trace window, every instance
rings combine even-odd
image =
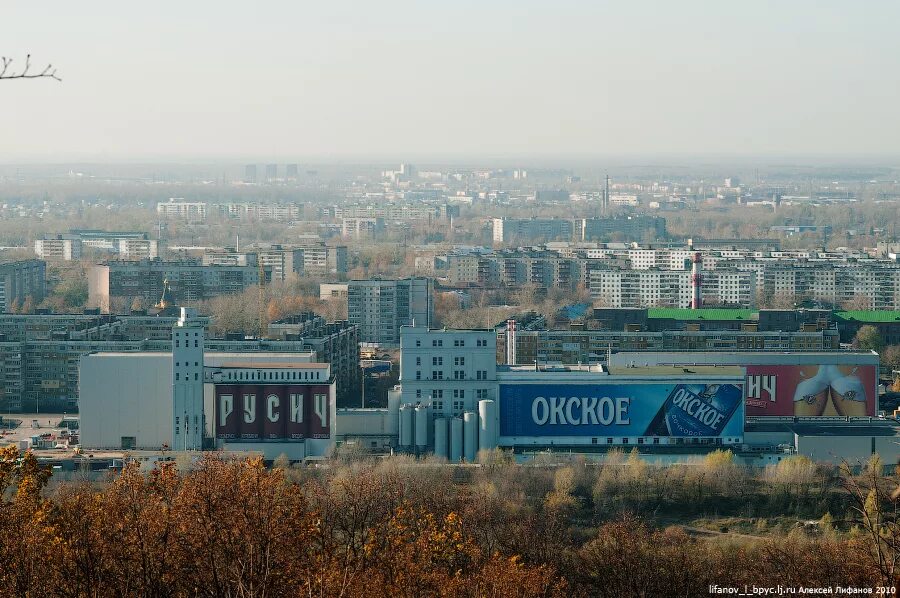
[[[422,394],[422,390],[420,389],[416,389],[416,398],[421,398]]]
[[[441,370],[433,370],[432,373],[432,379],[437,380],[442,380],[443,378],[443,371]]]
[[[433,401],[432,404],[433,409],[437,412],[443,412],[444,408],[444,406],[443,401],[437,400],[439,401]]]
[[[464,380],[465,378],[465,372],[462,370],[454,370],[453,375],[453,379],[458,380]]]
[[[476,398],[479,399],[487,399],[488,397],[488,389],[476,389]]]
[[[629,439],[627,438],[623,438],[622,440],[622,444],[629,444]]]
[[[442,347],[443,345],[442,339],[433,339],[432,342],[432,346],[435,347]]]
[[[454,340],[454,346],[457,347],[464,347],[465,345],[465,340],[463,339],[458,339]]]
[[[421,372],[422,371],[418,370],[416,372],[416,380],[421,380]]]
[[[463,411],[464,407],[464,401],[453,401],[453,414],[457,414]]]
[[[459,366],[464,366],[465,364],[465,357],[461,356],[454,358],[454,365]]]
[[[433,389],[432,392],[432,398],[439,398],[437,399],[443,398],[443,389]]]
[[[180,374],[176,372],[175,377],[175,381],[180,380]]]
[[[432,365],[434,366],[438,366],[443,364],[443,362],[442,357],[433,357],[432,360]]]
[[[461,399],[465,398],[465,390],[463,389],[454,389],[453,392],[453,397],[456,398]]]
[[[486,380],[488,379],[486,370],[478,370],[476,373],[476,379],[479,380]]]
[[[639,437],[637,440],[638,444],[642,445],[643,443],[644,445],[644,439],[643,437]]]
[[[421,347],[421,340],[417,339],[416,342],[416,347]]]
[[[416,365],[419,366],[421,365],[421,357],[416,357]]]
[[[476,345],[479,347],[486,347],[487,345],[487,339],[477,339]]]

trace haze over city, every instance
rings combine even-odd
[[[892,31],[900,12],[895,2],[586,2],[268,2],[263,5],[203,0],[189,3],[166,1],[135,8],[113,1],[22,3],[6,5],[0,27],[6,54],[23,60],[25,52],[59,67],[63,83],[6,86],[0,94],[0,110],[6,115],[0,157],[4,161],[114,161],[191,159],[399,159],[537,156],[547,158],[597,156],[848,156],[895,157],[899,152],[900,122],[895,113],[900,97],[900,39]]]

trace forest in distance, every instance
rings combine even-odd
[[[482,456],[483,466],[452,466],[436,461],[401,457],[378,459],[341,449],[321,467],[293,466],[283,457],[267,468],[258,458],[232,459],[208,455],[192,464],[182,458],[144,473],[134,464],[104,480],[57,479],[30,454],[9,447],[0,456],[0,596],[704,596],[711,586],[889,587],[895,585],[900,554],[900,523],[897,518],[898,472],[886,473],[878,457],[856,467],[823,465],[795,455],[762,470],[740,466],[729,451],[715,451],[688,464],[663,467],[647,463],[634,453],[611,452],[602,463],[556,457],[524,467],[499,450]]]

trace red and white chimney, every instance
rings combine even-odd
[[[692,273],[691,277],[692,289],[691,309],[699,309],[702,305],[701,285],[702,281],[701,267],[702,261],[701,255],[699,252],[695,252],[692,257]]]

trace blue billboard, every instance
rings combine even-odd
[[[501,384],[499,391],[500,436],[703,437],[739,437],[743,435],[744,410],[742,384],[675,384],[642,383],[638,384]]]

